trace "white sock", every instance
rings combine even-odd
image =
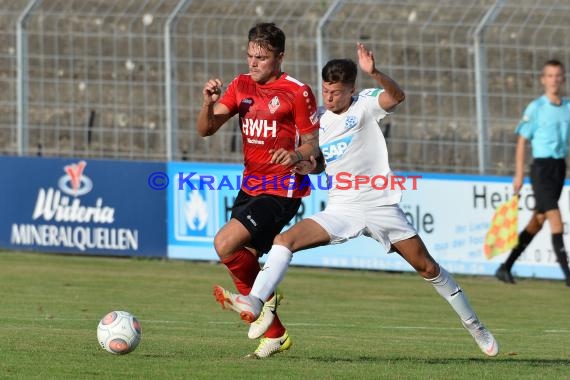
[[[264,302],[274,293],[278,285],[282,280],[288,268],[292,258],[292,252],[284,246],[278,245],[273,245],[268,254],[264,266],[257,276],[251,291],[250,295],[254,296],[260,299]]]
[[[425,280],[430,281],[436,290],[450,305],[464,323],[469,325],[477,321],[477,317],[467,298],[458,284],[454,279],[444,268],[440,267],[440,272],[438,276],[432,279],[427,279]]]

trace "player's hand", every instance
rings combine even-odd
[[[358,62],[361,70],[368,74],[372,74],[375,70],[375,61],[373,53],[361,43],[359,41],[357,44],[357,50]]]
[[[218,101],[221,95],[223,82],[218,78],[212,78],[207,81],[204,86],[202,92],[204,100],[204,105],[210,105]]]
[[[295,151],[290,151],[280,148],[276,150],[270,148],[269,152],[271,155],[270,163],[274,164],[280,164],[284,166],[289,166],[295,164],[298,160]]]
[[[302,160],[296,163],[291,171],[293,173],[302,175],[306,175],[312,173],[315,169],[317,165],[317,163],[315,157],[311,155],[309,159],[310,160]]]

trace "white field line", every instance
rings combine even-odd
[[[444,327],[422,326],[407,326],[375,325],[375,329],[402,330],[439,330],[443,331],[448,330],[463,330],[463,327]],[[325,323],[303,322],[288,322],[287,326],[301,326],[324,327],[334,327],[353,328],[359,326],[358,324],[341,324]],[[79,318],[63,318],[55,317],[33,318],[27,318],[19,316],[21,317],[4,317],[4,319],[19,321],[17,320],[36,321],[86,321],[85,319]],[[186,320],[156,320],[138,319],[143,323],[171,324],[188,325],[198,324],[198,323]],[[545,333],[564,334],[570,334],[570,329],[549,329],[541,331]],[[232,325],[236,323],[236,321],[209,321],[208,324],[223,325]],[[504,329],[494,328],[493,331],[500,331],[507,332],[513,329]],[[94,323],[98,323],[98,320],[93,320]]]

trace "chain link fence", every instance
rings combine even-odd
[[[362,41],[374,51],[378,68],[395,78],[406,91],[407,100],[382,126],[387,136],[393,169],[400,170],[469,173],[512,174],[514,154],[514,129],[525,104],[542,93],[538,75],[543,62],[554,57],[569,65],[570,3],[560,0],[474,0],[355,0],[351,1],[331,0],[219,0],[215,2],[183,0],[0,0],[1,60],[3,69],[0,78],[0,154],[64,156],[142,160],[180,160],[241,162],[241,135],[235,119],[210,138],[200,138],[194,130],[204,81],[216,75],[227,83],[238,73],[247,71],[246,60],[247,31],[255,22],[273,21],[285,30],[287,37],[284,70],[312,86],[316,94],[320,94],[320,68],[329,58],[355,57],[355,42]],[[375,85],[362,74],[357,85],[362,87]]]

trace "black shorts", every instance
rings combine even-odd
[[[268,252],[272,245],[274,237],[279,234],[285,225],[295,216],[301,205],[301,198],[289,198],[272,195],[266,195],[252,196],[240,190],[232,208],[231,217],[236,219],[243,224],[250,233],[252,237],[250,245],[254,248],[259,251],[260,255]]]
[[[564,185],[566,173],[566,164],[564,159],[544,158],[535,158],[530,167],[530,177],[536,203],[535,207],[535,211],[541,213],[558,208],[558,202]]]

